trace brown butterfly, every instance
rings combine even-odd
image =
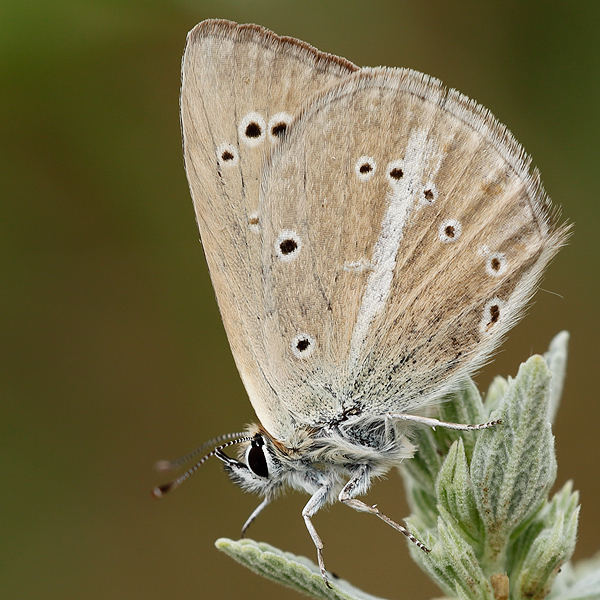
[[[538,284],[544,268],[566,240],[567,228],[556,224],[557,217],[526,154],[512,136],[486,109],[429,76],[406,69],[357,67],[345,59],[322,53],[302,41],[278,36],[262,27],[209,19],[199,24],[188,36],[182,70],[181,111],[185,164],[204,250],[232,352],[260,425],[251,425],[245,434],[231,434],[212,441],[223,442],[196,466],[215,454],[236,484],[264,498],[242,529],[287,485],[312,495],[302,514],[317,549],[321,573],[327,583],[321,541],[310,519],[325,504],[338,500],[360,511],[373,513],[420,545],[403,527],[355,497],[368,491],[373,477],[381,476],[415,452],[405,433],[412,422],[463,429],[491,426],[443,423],[426,417],[427,409],[456,389],[488,358],[521,315]],[[222,449],[239,443],[240,460],[228,457]],[[154,491],[157,496],[179,484],[187,475]]]

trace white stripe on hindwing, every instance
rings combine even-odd
[[[411,210],[418,201],[417,196],[425,182],[435,177],[441,162],[441,154],[437,145],[427,138],[428,130],[417,130],[410,135],[403,160],[388,164],[386,172],[391,188],[388,194],[388,208],[382,222],[381,232],[375,244],[371,261],[372,269],[369,275],[354,329],[351,342],[348,364],[351,381],[358,375],[365,355],[365,346],[372,326],[376,318],[384,311],[390,294],[398,251]],[[396,165],[403,170],[403,176],[395,182],[388,173]]]

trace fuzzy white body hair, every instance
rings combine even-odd
[[[384,476],[391,468],[399,466],[403,460],[411,457],[416,449],[407,438],[407,425],[361,417],[352,417],[338,426],[320,431],[299,429],[282,444],[272,439],[264,429],[257,425],[250,425],[246,433],[248,437],[262,436],[266,443],[269,478],[260,478],[245,468],[226,466],[232,479],[246,491],[271,498],[283,492],[287,487],[312,495],[325,486],[328,490],[326,503],[337,501],[340,491],[356,470],[356,465],[367,465],[369,469],[368,484],[361,493],[366,492],[372,479]],[[370,441],[360,443],[352,439],[352,431],[373,432]],[[239,445],[238,458],[241,464],[246,464],[250,442]]]

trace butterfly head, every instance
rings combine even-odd
[[[257,494],[270,501],[287,487],[313,494],[325,484],[331,492],[327,501],[332,501],[347,466],[345,458],[339,454],[343,449],[331,440],[325,439],[309,428],[298,428],[284,443],[271,436],[264,428],[258,425],[251,425],[243,441],[239,445],[238,459],[231,458],[222,451],[215,452],[215,456],[223,462],[225,470],[231,479],[245,491]]]
[[[240,450],[238,459],[231,458],[222,451],[218,451],[216,455],[224,464],[225,470],[233,482],[246,491],[269,497],[275,495],[286,479],[284,475],[287,470],[284,455],[268,434],[257,427],[252,425],[253,434],[239,446]]]

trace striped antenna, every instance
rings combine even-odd
[[[174,489],[180,485],[186,480],[207,460],[212,456],[216,456],[225,462],[229,462],[234,460],[223,453],[222,450],[232,445],[252,440],[252,437],[245,436],[227,442],[217,447],[200,459],[194,466],[189,469],[182,475],[174,481],[158,486],[152,490],[152,494],[155,498],[159,498],[163,496],[168,492]],[[226,434],[230,436],[234,434]]]
[[[221,442],[244,437],[246,433],[240,432],[220,435],[204,443],[199,447],[190,452],[184,456],[175,460],[160,460],[155,463],[154,467],[157,472],[172,472],[188,462],[203,451],[208,447],[215,446],[221,443]]]

